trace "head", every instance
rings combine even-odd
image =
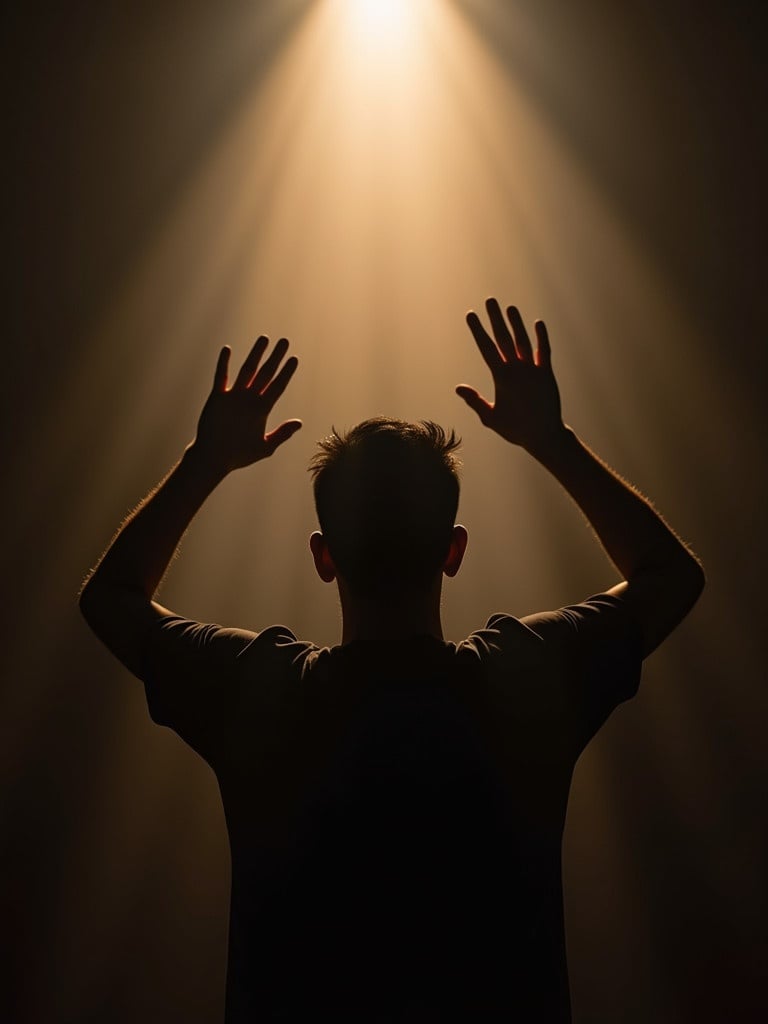
[[[390,601],[423,597],[432,591],[442,574],[456,575],[466,546],[466,531],[455,523],[459,494],[458,460],[454,454],[461,443],[452,430],[448,436],[442,427],[428,421],[413,423],[381,417],[364,421],[345,434],[334,432],[319,443],[319,450],[310,463],[317,513],[322,533],[313,534],[310,543],[319,575],[328,583],[338,576],[357,600]]]

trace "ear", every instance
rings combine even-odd
[[[329,583],[334,581],[336,577],[336,570],[330,555],[324,536],[318,531],[314,531],[310,537],[309,544],[313,557],[317,573],[323,582]]]
[[[465,527],[458,524],[454,526],[450,547],[443,568],[445,575],[449,577],[454,577],[458,572],[464,556],[468,540],[468,533]]]

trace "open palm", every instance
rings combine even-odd
[[[455,390],[478,415],[482,423],[509,441],[531,452],[542,445],[562,427],[560,396],[552,368],[548,335],[544,321],[535,321],[536,343],[535,353],[520,313],[516,306],[508,307],[506,320],[496,299],[490,297],[485,305],[490,320],[493,338],[486,330],[477,314],[471,311],[467,316],[467,321],[478,348],[493,377],[495,396],[493,405],[469,385],[459,385]]]
[[[267,420],[274,406],[285,390],[298,365],[297,357],[292,356],[280,367],[288,348],[288,340],[280,339],[262,364],[270,339],[260,335],[244,362],[232,386],[228,388],[228,373],[231,350],[227,345],[221,350],[215,372],[213,386],[200,416],[195,445],[205,456],[224,472],[244,467],[271,456],[278,446],[291,437],[303,425],[299,419],[286,420],[270,433],[265,432]]]

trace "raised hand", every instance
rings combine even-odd
[[[490,403],[473,388],[464,384],[457,386],[456,391],[478,415],[482,423],[510,442],[533,452],[541,449],[563,429],[559,391],[552,369],[548,336],[545,324],[540,320],[535,322],[536,346],[535,352],[519,311],[515,306],[508,307],[506,319],[495,297],[485,303],[493,334],[492,338],[474,310],[467,314],[467,322],[480,352],[492,374],[495,390],[494,404]]]
[[[266,422],[275,404],[285,390],[298,365],[298,359],[293,355],[280,366],[288,348],[288,340],[280,339],[262,364],[270,340],[265,335],[256,341],[232,385],[228,388],[228,372],[231,350],[227,345],[222,349],[217,362],[213,385],[200,417],[194,447],[202,457],[223,473],[252,464],[272,455],[278,446],[290,438],[302,425],[301,420],[286,420],[270,433],[266,433]]]

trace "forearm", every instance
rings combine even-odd
[[[302,426],[299,420],[288,420],[267,434],[266,420],[296,369],[297,359],[291,356],[281,367],[289,343],[282,338],[264,360],[268,344],[267,336],[259,336],[230,388],[228,381],[230,349],[226,345],[219,354],[212,387],[198,421],[196,436],[172,471],[124,522],[107,550],[87,579],[80,593],[80,609],[89,626],[116,657],[139,678],[144,678],[146,644],[151,631],[173,612],[152,600],[182,537],[203,502],[228,473],[269,457]]]
[[[689,563],[693,572],[701,572],[698,562],[689,550],[667,525],[646,499],[602,462],[568,427],[563,427],[543,449],[531,453],[558,481],[569,493],[589,521],[606,552],[626,581],[641,572],[673,565],[680,567]]]
[[[162,579],[184,533],[197,512],[225,474],[207,464],[193,444],[185,450],[181,459],[154,491],[143,500],[122,525],[105,553],[87,579],[84,590],[90,587],[117,586],[139,591],[148,598],[152,598]]]

